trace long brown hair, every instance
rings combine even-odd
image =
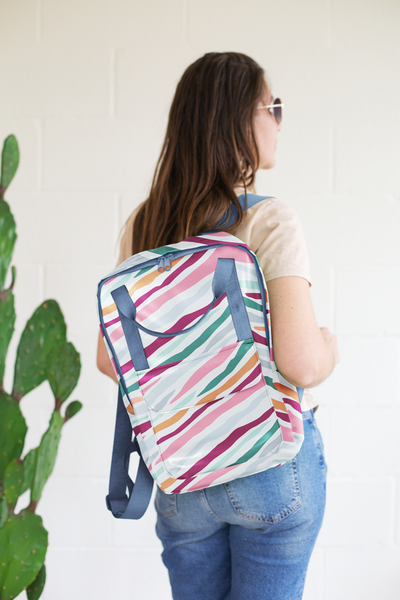
[[[224,229],[224,223],[219,223],[223,215],[234,204],[239,212],[235,227],[243,220],[243,214],[234,190],[235,186],[242,185],[245,190],[252,185],[259,162],[259,156],[253,126],[253,116],[255,108],[265,89],[264,71],[254,60],[240,53],[227,52],[223,53],[208,53],[188,67],[178,84],[172,104],[165,138],[154,176],[149,196],[139,209],[134,220],[132,247],[133,254],[144,250],[178,242],[186,238],[211,229],[218,223],[218,229]]]

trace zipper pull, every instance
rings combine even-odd
[[[171,269],[170,260],[170,255],[164,255],[160,257],[159,263],[158,270],[160,273],[164,271],[168,271]]]

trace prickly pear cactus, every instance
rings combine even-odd
[[[55,300],[46,300],[33,313],[26,325],[19,341],[14,371],[14,379],[11,394],[4,389],[3,382],[8,347],[14,331],[15,315],[13,288],[16,276],[16,269],[11,266],[10,286],[5,288],[14,247],[17,238],[15,221],[4,195],[16,172],[19,161],[18,141],[10,135],[3,145],[0,180],[0,600],[13,599],[26,589],[28,600],[38,600],[42,593],[46,578],[45,560],[48,536],[41,519],[35,512],[46,482],[53,470],[64,424],[77,414],[83,405],[76,399],[67,406],[63,416],[61,412],[63,403],[68,399],[76,385],[80,374],[80,357],[72,343],[67,341],[67,329],[61,309]],[[54,394],[54,408],[47,431],[43,435],[38,447],[32,449],[22,458],[27,426],[20,408],[21,399],[47,379]],[[17,500],[30,489],[30,501],[28,506],[16,515]]]

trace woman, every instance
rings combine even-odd
[[[175,242],[216,227],[229,231],[246,243],[258,256],[268,287],[275,361],[282,375],[297,387],[311,388],[326,380],[339,360],[336,339],[328,329],[318,327],[312,306],[307,254],[301,226],[296,215],[287,204],[269,197],[243,212],[237,197],[253,188],[256,170],[274,167],[276,139],[281,126],[282,107],[272,96],[261,68],[249,57],[236,53],[210,53],[199,59],[187,69],[178,85],[170,112],[166,137],[148,198],[128,220],[121,243],[120,262],[137,252]],[[163,560],[168,569],[174,598],[179,600],[300,599],[302,595],[308,563],[322,522],[325,502],[325,464],[321,438],[314,419],[315,400],[306,390],[302,403],[305,438],[302,448],[294,460],[264,472],[200,491],[177,495],[167,495],[157,488],[157,533],[163,544]],[[98,363],[100,370],[115,379],[103,342],[99,340]],[[238,218],[230,228],[223,226],[232,203],[237,208]]]

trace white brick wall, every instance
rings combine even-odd
[[[305,600],[399,599],[400,589],[400,481],[398,424],[400,415],[400,243],[400,98],[399,57],[400,4],[392,0],[273,0],[163,0],[0,0],[0,140],[15,132],[21,146],[21,165],[7,196],[17,220],[19,237],[14,259],[19,274],[16,286],[18,335],[35,307],[46,297],[56,297],[65,313],[70,337],[81,354],[83,367],[80,382],[72,397],[83,401],[85,410],[65,427],[54,474],[48,483],[38,510],[49,530],[48,577],[43,600],[130,598],[169,600],[171,596],[154,529],[155,515],[153,507],[139,523],[114,521],[104,505],[114,425],[115,385],[95,370],[96,333],[95,300],[97,282],[116,261],[118,231],[133,208],[145,197],[162,141],[171,97],[180,75],[188,64],[207,51],[237,50],[250,54],[264,66],[275,93],[285,100],[285,118],[279,138],[276,169],[258,174],[258,192],[279,196],[298,210],[306,233],[313,273],[313,296],[318,321],[338,332],[342,360],[333,376],[316,391],[322,404],[317,415],[324,439],[329,472],[327,513],[307,577]],[[30,428],[25,448],[35,446],[46,428],[52,400],[46,383],[21,401]],[[17,335],[11,346],[5,381],[10,387]]]

